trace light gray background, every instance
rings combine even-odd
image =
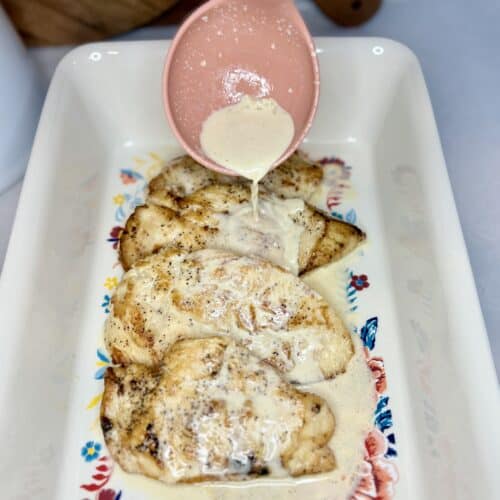
[[[417,55],[423,68],[434,109],[454,193],[474,273],[498,375],[500,374],[500,256],[500,0],[384,0],[382,8],[374,18],[359,28],[341,29],[323,15],[311,0],[296,0],[313,36],[379,36],[392,38],[409,46]],[[0,196],[0,266],[3,261],[22,182]],[[71,47],[30,49],[31,53],[44,76],[47,85],[58,61]],[[170,38],[176,30],[166,27],[142,28],[119,38],[131,40]]]

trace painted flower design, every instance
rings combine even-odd
[[[99,380],[103,379],[106,369],[110,366],[111,362],[109,358],[101,349],[97,349],[97,355],[98,361],[96,362],[98,369],[95,374],[94,377],[95,379]]]
[[[351,168],[345,164],[342,160],[332,157],[320,159],[319,163],[324,166],[329,168],[324,168],[324,177],[325,183],[329,188],[326,198],[326,204],[329,211],[332,212],[333,210],[338,211],[336,208],[341,204],[346,190],[349,190],[351,186],[350,180],[351,172]]]
[[[107,241],[113,243],[113,248],[116,250],[118,248],[118,244],[122,233],[124,229],[123,227],[119,226],[114,226],[111,230],[107,239]]]
[[[389,406],[389,397],[385,395],[379,397],[375,410],[374,422],[376,426],[382,432],[383,432],[389,429],[393,426],[393,421],[392,412]]]
[[[90,462],[98,458],[102,447],[99,443],[93,441],[89,441],[82,447],[81,452],[81,456],[84,457],[84,458],[86,462]]]
[[[115,195],[112,199],[113,203],[117,205],[122,205],[125,201],[125,196],[122,194],[117,194],[119,195]]]
[[[344,164],[346,163],[342,160],[338,158],[334,157],[326,157],[322,158],[317,162],[321,165],[336,164],[342,166],[346,165]]]
[[[142,180],[143,176],[137,172],[133,170],[129,169],[121,169],[120,172],[120,178],[123,183],[123,184],[127,185],[128,184],[133,184],[137,182],[137,180]]]
[[[360,329],[360,337],[365,347],[370,350],[373,350],[375,346],[376,335],[378,330],[378,317],[372,317],[366,321],[365,325]]]
[[[363,274],[359,275],[352,275],[350,285],[354,288],[359,291],[361,291],[364,289],[369,287],[370,285],[368,281],[368,278],[366,274]]]
[[[109,481],[113,473],[113,463],[108,456],[103,456],[97,460],[89,483],[80,484],[80,488],[88,492],[98,492],[96,498],[97,499],[101,499],[113,498],[113,500],[118,500],[121,496],[121,491],[116,494],[112,497],[109,496],[112,493],[106,493],[107,496],[99,496],[105,486]],[[88,442],[86,448],[89,443],[93,443],[95,448],[96,443]],[[83,448],[82,453],[83,455]]]
[[[118,286],[118,278],[116,277],[107,277],[104,282],[104,287],[108,289],[108,290],[112,290]]]
[[[383,359],[380,357],[373,357],[368,359],[367,363],[370,369],[375,380],[375,387],[378,394],[381,394],[385,392],[387,388],[385,369]]]
[[[119,194],[113,197],[113,202],[118,206],[115,213],[115,220],[120,223],[125,222],[129,214],[139,205],[143,204],[144,200],[144,188],[141,184],[134,193],[127,193]]]
[[[115,490],[111,489],[102,489],[98,494],[96,498],[96,500],[120,500],[122,493],[121,491],[116,492]]]
[[[365,440],[365,456],[364,461],[359,473],[360,479],[355,491],[351,497],[351,500],[390,500],[394,494],[394,484],[398,479],[398,474],[395,465],[383,457],[387,450],[387,445],[385,437],[381,432],[375,429],[369,433]]]
[[[107,314],[110,312],[109,307],[111,299],[110,295],[106,294],[107,295],[104,295],[102,303],[101,302],[101,307],[103,307],[106,314]]]

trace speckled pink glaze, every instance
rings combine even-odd
[[[239,100],[244,93],[256,97],[272,97],[292,116],[295,126],[295,135],[289,147],[276,164],[289,157],[302,141],[310,127],[316,110],[319,94],[319,72],[315,49],[309,33],[292,0],[211,0],[200,7],[184,22],[173,41],[168,52],[163,77],[163,99],[168,120],[173,131],[181,144],[197,161],[211,169],[230,174],[234,173],[218,165],[206,157],[201,148],[199,138],[203,122],[214,111]]]

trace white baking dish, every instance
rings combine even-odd
[[[346,293],[350,325],[362,336],[376,332],[376,346],[367,355],[384,359],[387,381],[376,424],[385,440],[364,465],[377,473],[387,499],[494,499],[500,490],[497,466],[500,462],[499,397],[491,356],[428,95],[418,62],[407,48],[385,39],[324,39],[317,40],[323,82],[317,119],[303,147],[314,157],[334,156],[344,160],[345,187],[338,182],[329,202],[331,211],[360,225],[368,233],[368,242],[354,260],[343,262],[309,277],[311,284],[334,301],[339,287]],[[27,173],[0,286],[0,314],[2,329],[0,356],[1,437],[0,472],[4,499],[165,498],[165,490],[151,481],[129,478],[111,464],[104,447],[89,454],[87,441],[102,442],[97,421],[102,371],[106,366],[105,356],[97,357],[108,294],[120,272],[110,232],[140,199],[145,179],[160,167],[163,160],[180,152],[165,122],[161,103],[160,76],[168,42],[100,43],[81,47],[67,55],[57,69],[44,108]],[[246,483],[235,488],[200,485],[178,490],[174,496],[188,498],[197,491],[210,498],[246,497],[263,498],[335,498],[327,482],[307,494],[307,483],[274,487],[269,482],[258,488]],[[350,273],[366,274],[370,287],[358,291],[349,286]],[[366,495],[375,495],[370,477],[365,477]]]

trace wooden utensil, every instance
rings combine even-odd
[[[382,0],[315,0],[315,1],[324,13],[330,17],[336,24],[347,27],[360,25],[372,17],[380,7]]]
[[[176,0],[98,0],[3,0],[3,5],[17,29],[28,45],[52,45],[75,44],[98,40],[124,32],[143,25],[158,17],[177,2]]]

